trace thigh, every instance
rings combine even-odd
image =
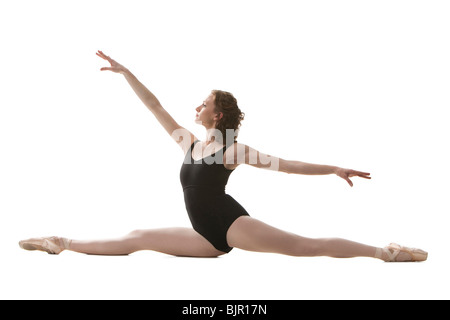
[[[277,253],[291,255],[297,255],[302,254],[298,251],[308,247],[307,245],[312,239],[302,237],[298,235],[285,231],[276,228],[258,220],[247,216],[244,216],[237,219],[229,229],[227,235],[228,244],[233,247],[251,251]]]
[[[138,230],[134,231],[130,234],[135,240],[141,250],[152,250],[177,256],[202,257],[216,257],[225,253],[218,250],[202,236],[194,230],[190,228],[163,228],[159,229]]]

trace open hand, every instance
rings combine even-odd
[[[370,174],[371,173],[362,172],[349,169],[338,168],[336,171],[336,175],[342,178],[348,182],[351,187],[353,187],[353,184],[352,181],[348,178],[356,176],[361,177],[367,179],[371,179]]]
[[[99,70],[103,71],[111,71],[117,73],[123,74],[128,71],[125,67],[114,60],[108,56],[103,53],[103,52],[99,50],[96,54],[98,56],[105,60],[106,60],[110,63],[111,67],[104,67]]]

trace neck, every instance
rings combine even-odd
[[[206,133],[206,137],[205,142],[207,145],[211,143],[216,142],[222,144],[223,144],[221,132],[214,128],[207,128]]]

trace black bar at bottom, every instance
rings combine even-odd
[[[166,316],[170,319],[176,320],[183,319],[289,319],[294,316],[302,314],[301,307],[304,301],[252,300],[186,300],[164,301],[156,301],[146,301],[145,304],[151,303],[152,309],[152,313]]]

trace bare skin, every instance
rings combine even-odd
[[[244,216],[237,219],[228,230],[227,237],[228,244],[232,247],[250,251],[276,253],[285,255],[306,257],[321,256],[326,256],[338,258],[365,257],[377,258],[386,261],[388,257],[387,253],[379,248],[339,238],[307,238],[275,228],[251,217]],[[82,240],[64,239],[65,247],[60,249],[69,250],[82,253],[100,255],[125,255],[142,250],[151,250],[177,256],[202,257],[217,257],[226,253],[216,249],[206,239],[191,228],[166,228],[159,229],[135,230],[120,238],[103,240]],[[353,188],[353,183],[349,178],[358,177],[371,180],[370,173],[332,166],[313,164],[297,161],[287,160],[262,153],[244,144],[236,143],[224,153],[224,166],[231,170],[242,164],[292,174],[321,175],[334,174],[343,179]],[[189,131],[179,125],[161,105],[157,98],[126,68],[99,50],[96,55],[108,62],[111,66],[101,68],[101,71],[109,71],[123,75],[131,87],[147,108],[151,111],[162,126],[181,148],[185,154],[197,137]],[[192,156],[196,159],[212,154],[224,146],[212,138],[216,123],[224,114],[215,111],[214,95],[210,94],[196,110],[195,122],[204,126],[206,130],[206,138],[204,142],[197,143],[198,148],[194,149]],[[398,255],[397,260],[406,261],[411,258],[409,254],[403,252]],[[182,133],[183,139],[179,139],[175,132]],[[271,165],[260,159],[269,159]]]

